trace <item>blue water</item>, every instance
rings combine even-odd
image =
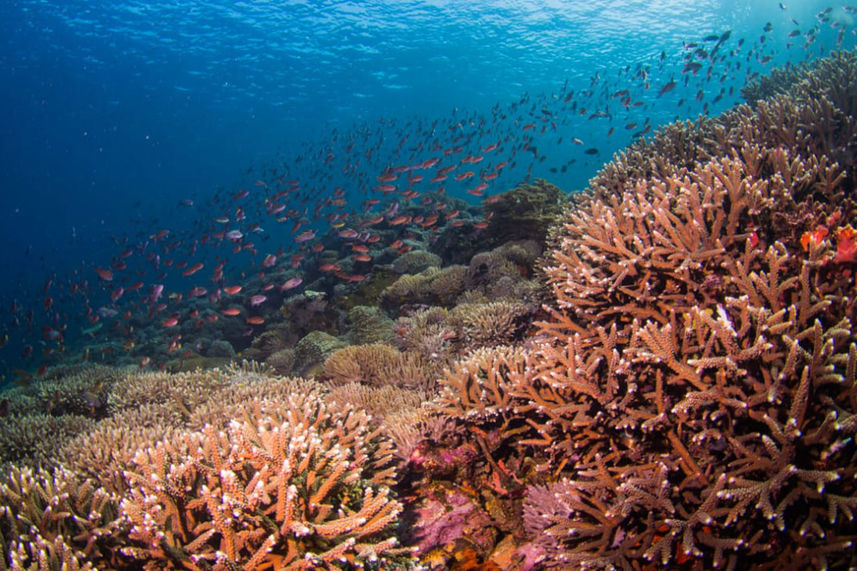
[[[220,254],[191,246],[228,209],[225,199],[244,187],[257,193],[278,178],[301,179],[302,191],[317,204],[339,187],[352,208],[370,196],[384,168],[441,157],[439,149],[461,144],[473,155],[496,141],[510,164],[487,192],[494,195],[529,177],[544,177],[569,191],[578,189],[645,126],[720,112],[741,101],[739,91],[749,74],[816,57],[835,48],[838,31],[844,29],[842,48],[855,45],[853,12],[830,2],[721,1],[413,2],[173,2],[8,0],[0,4],[0,257],[0,333],[9,337],[0,368],[36,368],[39,358],[20,360],[21,347],[47,345],[40,328],[68,326],[68,336],[86,325],[84,304],[69,293],[72,283],[89,290],[89,307],[104,306],[111,290],[99,288],[94,267],[107,267],[120,251],[148,242],[161,229],[182,240],[176,255],[206,262],[206,281]],[[716,61],[708,61],[697,75],[681,73],[693,42],[710,50],[727,30]],[[296,247],[262,211],[260,198],[248,218],[264,224],[270,238],[260,256],[282,244],[288,253]],[[259,259],[237,257],[227,266],[234,277]],[[626,88],[641,106],[624,108],[616,94]],[[475,202],[462,185],[451,184],[446,193]],[[659,97],[656,93],[673,78],[678,87]],[[142,275],[146,291],[159,278]],[[589,117],[606,109],[610,117]]]

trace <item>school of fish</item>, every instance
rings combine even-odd
[[[308,288],[329,293],[358,288],[372,277],[376,262],[407,253],[416,241],[430,240],[451,227],[480,233],[487,225],[482,206],[506,190],[535,177],[550,179],[574,170],[590,174],[614,152],[670,121],[717,113],[740,101],[740,88],[783,62],[779,49],[802,52],[802,61],[855,45],[855,28],[845,25],[857,12],[854,6],[841,6],[820,11],[812,22],[791,21],[793,28],[782,30],[768,23],[753,37],[739,37],[727,29],[686,42],[673,53],[662,52],[651,61],[592,76],[586,85],[561,84],[554,93],[523,94],[518,100],[483,111],[455,111],[443,118],[383,121],[330,132],[324,144],[307,146],[303,153],[248,172],[249,185],[200,198],[177,198],[177,206],[194,211],[194,226],[155,228],[115,239],[115,256],[93,264],[83,264],[70,275],[46,275],[42,291],[24,291],[4,300],[0,315],[0,368],[7,382],[37,379],[53,364],[83,361],[114,363],[131,356],[142,368],[163,368],[168,360],[187,352],[201,336],[217,337],[219,327],[239,328],[248,345],[263,330],[283,300]]]

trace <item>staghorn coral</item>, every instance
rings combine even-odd
[[[129,562],[119,554],[117,547],[126,540],[124,524],[119,516],[118,498],[100,488],[91,480],[82,480],[63,468],[50,470],[12,467],[0,481],[0,569],[30,569],[47,571],[51,569],[115,569],[124,567]]]
[[[68,439],[91,428],[96,423],[91,418],[75,415],[66,415],[55,417],[42,414],[6,418],[0,427],[0,466],[13,461],[20,465],[49,467],[56,464],[58,451]]]
[[[530,402],[517,408],[520,412],[564,411],[532,421],[550,459],[572,458],[573,474],[565,483],[565,516],[555,518],[547,507],[529,506],[529,520],[542,523],[557,543],[546,550],[553,565],[631,566],[631,561],[650,560],[662,565],[699,561],[706,566],[734,566],[738,557],[762,567],[792,562],[815,566],[850,560],[843,550],[852,525],[837,514],[857,497],[848,477],[855,459],[843,444],[849,436],[832,428],[832,418],[853,414],[857,347],[847,315],[854,315],[840,271],[822,244],[803,253],[792,226],[776,225],[768,210],[787,217],[803,209],[795,200],[807,185],[837,197],[839,176],[824,162],[789,160],[786,150],[742,149],[742,158],[714,160],[685,177],[639,183],[619,200],[597,198],[566,222],[562,248],[553,253],[555,265],[547,268],[560,310],[542,330],[556,339],[528,355],[522,384]],[[800,533],[794,537],[785,526],[788,519]],[[821,528],[820,512],[830,516]],[[766,245],[760,235],[774,240]]]
[[[41,379],[26,386],[3,390],[3,396],[8,399],[9,416],[17,416],[40,413],[57,416],[71,414],[99,418],[105,416],[107,394],[114,383],[126,374],[123,370],[104,366],[88,365],[59,366],[50,368]]]
[[[350,383],[333,388],[325,397],[325,401],[338,406],[349,405],[358,410],[362,410],[371,415],[374,420],[383,421],[389,416],[407,410],[418,409],[427,398],[425,393],[392,385],[386,385],[377,387],[356,383]]]
[[[122,473],[131,463],[137,451],[151,442],[155,442],[174,434],[188,418],[179,411],[165,404],[147,404],[138,408],[126,409],[114,416],[102,421],[62,443],[61,447],[57,452],[57,458],[64,466],[77,474],[94,480],[111,493],[122,494],[126,488]]]
[[[112,415],[129,408],[135,408],[148,403],[164,404],[168,403],[180,410],[190,408],[207,399],[210,392],[223,386],[228,380],[228,370],[212,369],[203,371],[185,372],[172,374],[157,372],[130,373],[114,385],[108,397],[108,408]]]
[[[769,75],[761,76],[747,83],[740,91],[742,96],[748,104],[754,107],[758,101],[763,100],[792,89],[795,83],[804,78],[808,68],[808,64],[804,63],[800,63],[795,66],[789,65],[783,69],[772,69]]]
[[[680,174],[683,169],[691,170],[714,158],[731,156],[733,150],[748,146],[766,148],[787,147],[794,158],[808,159],[826,157],[838,163],[845,172],[848,188],[854,189],[857,178],[854,167],[855,141],[857,134],[857,97],[854,91],[857,77],[857,53],[849,51],[833,53],[831,57],[820,59],[805,67],[795,68],[794,77],[771,97],[752,101],[752,105],[740,105],[716,117],[675,123],[660,128],[650,140],[639,139],[605,165],[590,184],[590,188],[604,193],[621,195],[626,185],[642,179],[662,179]],[[581,200],[586,201],[588,192],[573,195],[571,208]],[[562,226],[556,226],[548,232],[549,244],[557,245],[553,236]]]
[[[319,392],[321,387],[312,381],[290,378],[272,378],[254,373],[232,376],[229,383],[207,395],[205,400],[188,407],[177,407],[169,402],[160,404],[152,403],[124,410],[92,427],[66,442],[58,453],[58,460],[78,474],[96,480],[108,491],[122,495],[126,488],[123,472],[131,466],[137,451],[154,442],[174,437],[180,432],[189,430],[198,431],[209,425],[218,430],[225,430],[231,418],[243,418],[248,412],[257,411],[259,406],[259,395],[264,394],[267,405],[287,404],[291,393]]]
[[[281,569],[363,564],[408,566],[408,551],[395,547],[396,539],[390,534],[401,508],[388,487],[394,479],[389,442],[368,427],[369,416],[346,407],[333,409],[314,395],[293,396],[286,409],[230,423],[227,434],[210,428],[160,443],[138,454],[136,470],[127,474],[131,489],[121,508],[131,523],[131,536],[141,547],[125,550],[147,561],[147,568],[242,568],[248,570],[273,567]]]
[[[857,565],[852,545],[857,529],[853,516],[857,503],[857,421],[857,303],[853,300],[855,248],[851,224],[857,216],[848,166],[833,165],[824,154],[849,120],[830,113],[830,100],[818,104],[808,92],[760,101],[755,114],[745,107],[705,128],[712,138],[683,164],[670,166],[664,155],[622,171],[622,158],[597,178],[551,234],[553,246],[545,272],[555,297],[551,317],[520,354],[503,359],[489,351],[462,362],[441,381],[440,422],[427,423],[407,468],[424,482],[476,482],[477,492],[459,484],[472,503],[493,517],[490,525],[518,544],[514,566],[549,568],[849,568]],[[479,552],[490,562],[499,561],[500,542]],[[852,67],[851,57],[831,60]]]
[[[316,381],[295,377],[271,377],[263,375],[243,380],[237,380],[211,394],[209,399],[201,403],[190,412],[183,426],[191,431],[200,431],[207,427],[212,427],[218,431],[226,430],[231,420],[237,418],[245,418],[249,415],[260,415],[272,408],[279,406],[288,407],[293,394],[320,395],[323,391],[323,386]],[[264,404],[264,408],[258,408]]]

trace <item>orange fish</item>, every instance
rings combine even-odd
[[[259,325],[264,324],[265,320],[263,317],[259,316],[252,316],[246,318],[246,323],[252,325]]]
[[[242,290],[242,286],[240,285],[237,285],[233,286],[227,286],[223,288],[224,293],[228,295],[234,295],[238,293]]]
[[[222,310],[222,314],[226,316],[236,316],[240,314],[241,313],[241,309],[240,308],[236,308],[232,307],[234,308],[229,308]]]

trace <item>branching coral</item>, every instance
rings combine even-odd
[[[830,129],[850,129],[847,118],[837,119],[830,99],[814,105],[807,91],[759,102],[756,115],[744,108],[707,132],[730,151],[708,156],[720,143],[709,143],[680,166],[657,166],[663,155],[651,160],[649,175],[642,175],[642,157],[632,171],[603,173],[552,233],[553,247],[545,270],[556,299],[551,317],[523,353],[476,367],[468,360],[443,378],[440,402],[446,421],[425,432],[409,467],[432,478],[483,484],[470,499],[493,515],[492,525],[509,531],[519,544],[518,565],[566,568],[716,567],[813,568],[854,566],[857,453],[857,340],[851,229],[857,211],[848,172],[822,154],[832,147]],[[472,445],[454,437],[464,432],[476,436]],[[786,110],[811,121],[800,125]],[[839,58],[837,64],[853,66],[852,58]]]
[[[86,417],[74,415],[66,415],[55,417],[42,414],[7,418],[0,426],[0,463],[14,462],[19,465],[42,466],[53,466],[56,462],[56,454],[67,440],[93,427],[94,421]]]
[[[126,474],[131,488],[121,508],[131,523],[131,536],[140,546],[125,551],[148,561],[147,567],[201,569],[209,565],[221,568],[266,569],[295,569],[310,566],[355,565],[370,562],[407,566],[408,551],[395,547],[396,539],[390,534],[401,508],[389,489],[395,475],[391,466],[392,454],[390,442],[368,427],[369,416],[347,407],[332,409],[313,394],[292,397],[288,406],[266,414],[253,414],[243,421],[233,421],[225,433],[210,428],[168,440],[140,452],[135,460],[136,468]]]
[[[112,415],[124,410],[151,403],[162,404],[169,404],[178,409],[190,408],[207,399],[211,392],[225,385],[228,381],[229,372],[214,369],[210,370],[172,374],[156,372],[130,373],[114,385],[108,397],[108,406]]]
[[[0,486],[0,502],[4,506],[0,515],[0,569],[70,569],[119,568],[127,562],[120,554],[117,548],[124,536],[124,525],[119,516],[117,497],[101,489],[91,480],[83,480],[60,468],[50,471],[13,468],[4,477]]]

